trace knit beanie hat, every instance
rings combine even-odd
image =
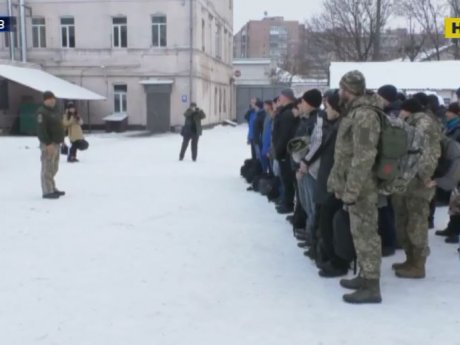
[[[360,71],[354,70],[345,74],[342,78],[340,82],[340,87],[352,93],[357,96],[364,95],[366,88],[366,84],[364,75],[360,72]]]
[[[428,95],[422,92],[421,92],[413,95],[412,98],[416,100],[423,108],[426,108],[429,104],[429,100]]]
[[[403,102],[401,106],[401,110],[403,110],[413,114],[416,113],[423,111],[423,108],[417,100],[413,98],[412,98]]]
[[[313,89],[304,93],[304,95],[302,97],[303,100],[307,103],[314,108],[318,108],[321,106],[322,102],[322,96],[321,92],[317,89]]]
[[[455,103],[451,103],[448,107],[447,112],[449,112],[453,113],[458,116],[460,116],[460,106],[456,101]]]
[[[379,95],[386,100],[391,103],[395,102],[397,99],[398,93],[396,87],[392,85],[384,85],[378,89],[378,95]]]
[[[340,108],[340,99],[338,90],[331,90],[326,99],[327,103],[335,110],[340,113],[341,109]]]

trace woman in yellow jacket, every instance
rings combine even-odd
[[[63,118],[63,124],[68,134],[69,139],[71,143],[71,147],[68,154],[68,162],[78,162],[76,157],[77,153],[77,149],[82,151],[88,149],[88,142],[84,138],[83,132],[82,128],[83,122],[78,113],[73,103],[69,103],[66,108],[66,112]]]

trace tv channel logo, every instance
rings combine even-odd
[[[445,18],[445,30],[444,35],[445,33],[445,38],[452,39],[459,39],[460,37],[460,18]]]
[[[9,32],[10,30],[10,24],[11,22],[10,17],[0,16],[0,32]]]

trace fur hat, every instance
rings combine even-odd
[[[345,74],[342,78],[340,82],[340,87],[350,92],[355,95],[360,96],[365,94],[366,88],[366,84],[364,75],[359,71],[358,70],[354,70]]]
[[[291,90],[293,89],[285,89],[281,91],[281,95],[282,95],[288,98],[292,101],[295,101],[296,99],[296,98],[293,91]]]

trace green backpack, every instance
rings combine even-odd
[[[388,195],[405,192],[409,184],[417,175],[419,168],[419,160],[423,153],[424,137],[421,132],[401,119],[397,118],[393,118],[384,113],[380,108],[374,107],[370,107],[378,115],[381,125],[381,133],[379,141],[377,159],[376,157],[375,169],[379,182],[379,192],[384,195]]]

